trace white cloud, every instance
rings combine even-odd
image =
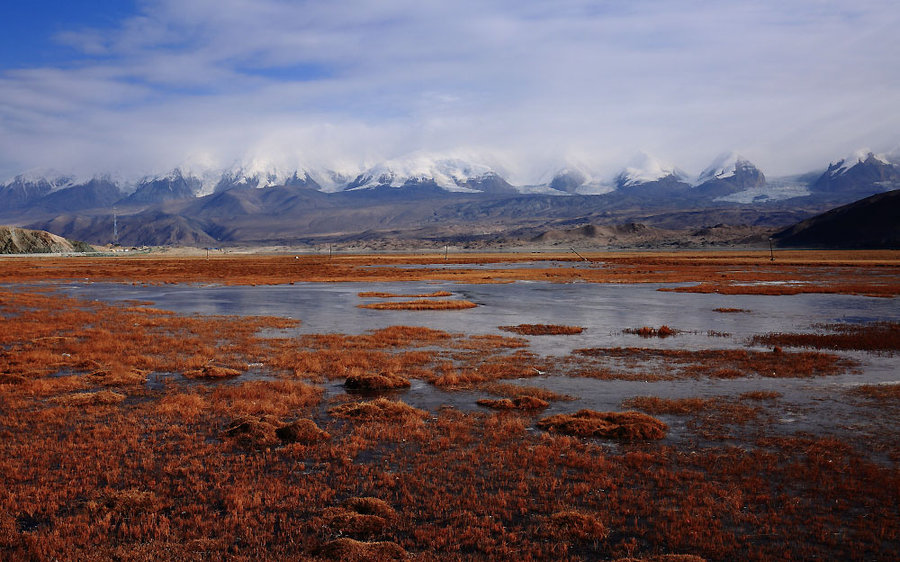
[[[529,183],[566,162],[588,163],[592,169],[614,173],[641,149],[693,172],[705,167],[716,154],[733,148],[773,175],[806,171],[865,144],[881,151],[896,146],[900,122],[900,68],[894,59],[900,50],[900,10],[894,2],[876,0],[853,3],[820,1],[704,2],[489,1],[436,2],[355,0],[347,2],[264,0],[146,0],[139,13],[111,32],[68,30],[59,39],[80,50],[78,62],[54,68],[8,71],[0,75],[0,176],[44,166],[84,173],[109,170],[136,175],[173,167],[195,159],[222,165],[268,157],[275,165],[357,167],[419,151],[470,155],[508,172],[516,182]]]

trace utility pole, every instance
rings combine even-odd
[[[770,261],[774,262],[775,260],[773,246],[773,238],[769,236],[768,242],[769,240],[770,252]]]

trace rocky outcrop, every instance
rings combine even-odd
[[[0,226],[0,254],[58,253],[93,251],[91,247],[84,243],[71,241],[45,231],[31,230],[7,226]]]

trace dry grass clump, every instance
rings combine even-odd
[[[352,497],[342,502],[342,507],[360,514],[372,515],[376,515],[388,520],[395,518],[397,514],[394,508],[383,500],[373,497]]]
[[[384,518],[377,515],[364,514],[338,507],[339,508],[329,508],[324,511],[323,516],[326,525],[331,531],[340,535],[344,535],[361,538],[368,538],[380,534],[387,527],[387,522]]]
[[[365,562],[385,560],[401,560],[407,557],[406,551],[396,543],[388,541],[372,542],[363,542],[348,538],[341,538],[325,544],[318,550],[318,555],[327,559],[349,562]]]
[[[737,308],[719,307],[719,308],[712,309],[716,312],[723,313],[747,313],[751,311],[745,309]]]
[[[388,523],[396,518],[396,511],[388,504],[380,499],[372,497],[355,497],[345,500],[340,507],[326,509],[323,515],[327,526],[332,530],[341,534],[356,537],[372,537],[381,533],[387,527]]]
[[[738,399],[749,400],[755,400],[759,401],[768,400],[774,400],[781,397],[783,395],[779,392],[775,391],[749,391],[740,394]]]
[[[0,384],[21,384],[25,383],[27,379],[21,375],[6,373],[0,373]]]
[[[121,393],[105,390],[100,391],[77,393],[57,397],[50,399],[54,402],[63,405],[80,406],[103,405],[110,405],[117,404],[123,401],[127,397]]]
[[[757,418],[761,411],[760,407],[755,407],[719,398],[696,398],[670,399],[648,396],[640,396],[623,401],[623,407],[635,408],[649,414],[658,415],[692,415],[696,418],[688,425],[697,430],[700,435],[709,439],[727,438],[728,434],[723,431],[728,425],[743,425]]]
[[[390,372],[382,372],[378,373],[368,372],[358,372],[348,376],[344,384],[345,388],[352,390],[356,390],[366,392],[372,392],[394,390],[408,388],[412,385],[407,378]]]
[[[236,385],[218,386],[209,393],[210,401],[234,416],[249,415],[266,415],[280,417],[296,415],[297,410],[318,404],[322,398],[323,389],[295,380],[255,380]]]
[[[415,311],[428,310],[459,310],[473,308],[478,305],[468,300],[423,300],[392,302],[386,302],[363,304],[357,305],[359,308],[381,310],[411,310]]]
[[[679,415],[690,414],[700,412],[705,410],[716,403],[716,399],[690,398],[672,399],[650,396],[641,396],[628,399],[622,402],[623,407],[637,409],[650,414],[658,415],[662,414]]]
[[[372,401],[342,404],[329,409],[329,414],[335,417],[349,419],[377,421],[385,421],[408,420],[427,417],[427,412],[408,405],[401,401],[395,401],[384,398],[379,398]]]
[[[662,325],[657,330],[651,327],[645,326],[638,329],[627,329],[623,330],[623,333],[638,335],[647,338],[653,337],[666,338],[675,335],[678,331],[671,328],[666,325]]]
[[[287,442],[305,444],[310,444],[328,440],[332,437],[330,434],[318,427],[314,421],[302,418],[286,424],[276,429],[275,434],[280,440]]]
[[[870,384],[857,386],[849,390],[849,393],[869,399],[886,402],[900,400],[900,384],[896,383],[890,383],[886,384]]]
[[[638,558],[631,557],[625,558],[617,558],[612,562],[707,562],[706,558],[692,554],[656,554],[658,555]]]
[[[755,345],[805,347],[819,349],[850,350],[859,350],[881,352],[891,352],[900,350],[900,323],[892,322],[878,322],[869,325],[837,324],[823,326],[837,333],[825,334],[783,333],[773,333],[754,336],[750,342]]]
[[[253,448],[265,448],[275,446],[281,442],[307,445],[329,440],[330,434],[321,429],[310,419],[299,419],[289,423],[283,424],[274,416],[268,415],[257,416],[251,415],[242,415],[233,420],[220,432],[223,437],[234,439],[242,446]]]
[[[89,374],[90,379],[96,384],[104,386],[123,386],[145,384],[150,371],[125,367],[126,366],[117,365],[112,367],[100,369]]]
[[[549,402],[541,399],[529,396],[521,396],[513,399],[506,398],[498,399],[478,399],[477,404],[490,408],[501,410],[538,410],[543,409],[549,406]]]
[[[559,414],[539,420],[537,424],[540,428],[550,432],[583,437],[608,438],[629,441],[660,439],[664,438],[668,427],[664,422],[642,413],[636,412],[600,412],[589,410],[581,410],[573,414]]]
[[[242,371],[235,369],[220,366],[210,365],[206,365],[198,369],[187,370],[183,373],[186,378],[199,379],[208,379],[212,380],[236,377],[241,375]]]
[[[521,324],[513,326],[499,326],[499,329],[510,332],[516,333],[522,335],[571,335],[583,333],[583,327],[562,325],[534,324]]]
[[[437,292],[418,294],[401,294],[386,292],[361,292],[357,295],[362,298],[427,298],[448,297],[453,296],[453,293],[446,291],[435,291]]]
[[[549,402],[554,401],[565,401],[574,400],[575,398],[571,396],[554,392],[546,389],[533,386],[520,385],[516,384],[495,382],[486,384],[479,386],[479,389],[492,394],[504,397],[516,398],[522,396],[532,397]]]
[[[554,529],[554,536],[563,536],[570,539],[583,540],[591,540],[596,541],[604,538],[610,533],[599,519],[590,514],[574,510],[567,510],[553,513],[549,518],[549,523]]]
[[[277,420],[270,416],[241,416],[228,424],[221,434],[224,437],[236,439],[243,446],[258,448],[263,448],[272,446],[278,443],[278,439],[276,435],[277,424]]]
[[[855,361],[832,354],[817,352],[785,352],[777,348],[773,352],[751,351],[742,349],[722,350],[690,350],[633,348],[589,348],[575,350],[574,354],[603,361],[622,359],[633,363],[652,362],[670,378],[692,378],[707,377],[721,379],[730,379],[754,375],[771,378],[827,376],[840,373],[856,365]],[[622,377],[614,373],[604,373],[610,378]],[[652,373],[644,379],[651,380],[657,375]]]

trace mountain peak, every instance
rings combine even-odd
[[[832,177],[842,175],[858,164],[862,163],[891,165],[888,159],[885,155],[877,154],[867,148],[863,148],[856,151],[836,162],[829,165],[828,172]]]
[[[674,166],[663,162],[646,153],[642,152],[635,156],[632,160],[615,178],[615,184],[620,188],[626,188],[657,181],[670,176],[680,179],[684,177],[684,174]]]
[[[719,154],[713,161],[704,171],[700,173],[697,179],[697,183],[701,184],[709,181],[727,179],[735,176],[740,170],[757,169],[753,164],[736,152],[732,151]]]

